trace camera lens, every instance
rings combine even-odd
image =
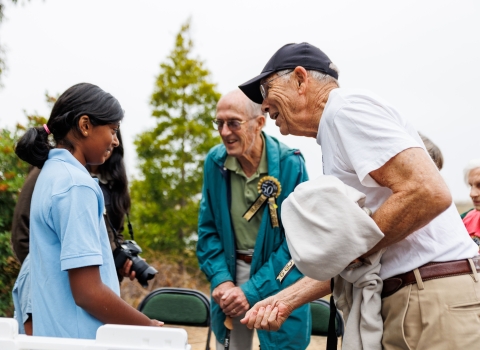
[[[148,280],[152,279],[158,272],[157,270],[149,265],[142,259],[136,256],[132,257],[132,259],[133,264],[132,266],[132,270],[135,271],[135,275],[138,281],[144,288],[148,288]]]

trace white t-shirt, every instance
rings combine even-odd
[[[366,194],[366,206],[375,211],[392,193],[389,188],[382,187],[368,174],[382,166],[391,158],[406,149],[416,147],[425,149],[422,141],[414,127],[383,99],[368,91],[338,88],[331,91],[320,122],[317,142],[322,148],[324,174],[336,176],[346,184],[353,187]],[[412,270],[427,263],[455,260],[470,258],[478,254],[478,246],[471,240],[453,203],[449,208],[420,230],[416,231],[403,240],[389,247],[382,257],[380,275],[383,279]]]

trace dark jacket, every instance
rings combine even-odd
[[[29,252],[29,235],[30,213],[30,208],[31,200],[35,184],[40,173],[40,169],[34,166],[29,173],[22,188],[15,207],[13,217],[11,239],[12,249],[16,257],[22,265]]]

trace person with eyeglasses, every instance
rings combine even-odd
[[[238,87],[254,102],[262,105],[262,112],[268,112],[283,135],[294,135],[314,138],[321,147],[324,174],[333,176],[366,195],[365,206],[373,211],[372,218],[385,237],[345,267],[348,272],[363,265],[366,258],[382,251],[379,274],[382,285],[380,325],[384,331],[375,349],[477,349],[480,343],[478,324],[480,317],[480,283],[478,247],[469,237],[454,204],[449,190],[436,166],[430,158],[418,133],[411,123],[383,98],[367,90],[339,87],[338,70],[326,54],[316,47],[306,42],[298,44],[288,44],[280,48],[270,59],[260,74]],[[254,305],[242,321],[250,328],[277,330],[296,307],[331,293],[330,281],[319,281],[306,277],[294,285]],[[288,230],[290,213],[282,214],[288,240],[291,236]],[[373,334],[372,322],[364,326],[366,333]],[[314,267],[329,264],[329,261],[316,261]],[[347,321],[345,343],[350,335]],[[338,251],[339,257],[349,253]],[[356,349],[363,349],[362,344],[357,344]],[[338,307],[348,309],[344,303]]]
[[[218,103],[213,125],[220,135],[223,143],[211,149],[205,160],[203,187],[199,216],[197,254],[200,266],[210,282],[212,299],[211,308],[212,327],[217,341],[217,350],[227,348],[234,350],[252,350],[253,331],[239,322],[247,310],[257,302],[276,293],[304,276],[295,267],[285,268],[291,259],[279,214],[284,201],[297,185],[308,179],[305,163],[300,151],[288,147],[262,131],[266,121],[259,104],[253,103],[238,89],[222,97]],[[262,349],[282,349],[301,350],[308,346],[310,339],[311,320],[309,304],[296,309],[278,332],[257,331]],[[233,320],[233,327],[228,338],[224,322],[227,318]]]

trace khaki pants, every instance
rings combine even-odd
[[[245,316],[244,315],[232,319],[233,329],[230,334],[230,350],[252,350],[252,345],[254,330],[249,329],[244,325],[240,323],[240,319],[241,319]],[[249,280],[250,273],[250,269],[251,265],[241,260],[236,260],[236,266],[237,286],[240,286]],[[216,350],[223,350],[225,345],[216,341]]]
[[[384,323],[384,330],[382,342],[383,349],[388,350],[410,349],[417,350],[432,349],[436,350],[471,349],[480,349],[480,282],[475,275],[463,275],[436,279],[423,282],[421,278],[417,278],[417,283],[404,287],[392,295],[382,299],[382,316]]]

